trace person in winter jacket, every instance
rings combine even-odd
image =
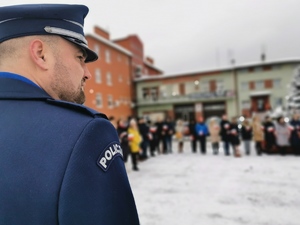
[[[197,139],[196,128],[195,130],[196,123],[194,118],[191,118],[189,121],[188,130],[189,130],[188,134],[189,133],[190,140],[192,152],[195,153],[196,153],[197,143]]]
[[[128,139],[128,134],[127,129],[128,131],[128,125],[127,120],[123,119],[119,119],[117,122],[116,127],[119,137],[121,147],[123,151],[123,157],[124,163],[126,163],[128,159],[128,156],[130,152],[129,144]]]
[[[210,119],[208,128],[209,130],[211,145],[212,143],[213,154],[217,155],[219,151],[220,133],[220,126],[217,121],[216,118],[211,118],[213,119]]]
[[[220,132],[221,138],[223,142],[223,146],[225,154],[225,155],[229,156],[230,154],[230,123],[228,119],[226,114],[224,114],[220,123],[220,128],[221,128]]]
[[[178,119],[176,123],[175,130],[175,134],[178,144],[178,152],[181,153],[183,152],[184,140],[185,131],[185,127],[184,123],[182,119]]]
[[[155,152],[159,153],[158,136],[157,130],[157,126],[152,121],[148,121],[149,131],[149,140],[150,152],[151,156],[155,156]]]
[[[265,145],[265,150],[269,153],[271,153],[276,147],[275,127],[275,126],[273,122],[271,117],[270,116],[266,116],[265,119],[265,121],[263,125],[264,127]]]
[[[297,113],[293,115],[291,121],[290,120],[291,134],[290,141],[292,150],[296,155],[300,155],[300,126],[299,113],[298,115]]]
[[[166,117],[165,122],[164,120],[162,130],[164,137],[163,148],[163,152],[166,153],[172,153],[172,140],[173,136],[175,133],[175,127],[173,122],[171,118],[170,117]]]
[[[148,124],[146,122],[144,117],[140,117],[139,119],[138,117],[138,127],[141,137],[142,135],[141,149],[142,151],[139,157],[140,157],[141,160],[144,160],[148,158],[149,141],[149,137],[150,133]]]
[[[206,138],[209,134],[208,128],[206,124],[205,124],[202,116],[199,116],[197,122],[195,126],[196,136],[200,143],[200,151],[202,154],[206,154]]]
[[[287,152],[288,146],[290,146],[290,143],[289,143],[291,131],[289,125],[284,121],[284,117],[283,116],[279,116],[277,119],[277,123],[275,125],[275,131],[276,141],[277,147],[281,155],[285,155]]]
[[[230,141],[232,145],[234,152],[234,156],[239,157],[241,156],[239,148],[240,144],[240,135],[238,126],[238,122],[236,117],[233,117],[230,126]]]
[[[134,171],[138,171],[139,169],[137,166],[137,162],[139,154],[141,151],[141,147],[140,147],[142,140],[142,138],[139,132],[137,122],[134,118],[132,118],[129,123],[128,134],[129,145],[131,153],[133,169]]]
[[[248,119],[245,119],[241,128],[241,135],[244,145],[246,155],[250,155],[251,150],[251,146],[252,134],[253,136],[252,131],[252,127]]]
[[[154,125],[156,134],[157,136],[157,144],[158,152],[159,154],[163,153],[166,143],[165,145],[165,132],[163,130],[163,121],[161,117],[158,117],[157,120]]]
[[[260,117],[257,115],[256,114],[253,118],[252,126],[253,132],[253,139],[255,143],[255,147],[257,155],[261,155],[263,149],[264,133],[264,129],[262,124],[261,121]]]

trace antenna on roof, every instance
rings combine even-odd
[[[228,51],[228,56],[230,64],[233,66],[235,65],[234,53],[230,48]]]
[[[216,65],[218,69],[220,66],[220,58],[219,49],[217,46],[216,51],[216,63],[218,65]]]
[[[260,55],[261,59],[260,57],[261,61],[261,62],[265,62],[266,58],[266,46],[263,44],[262,43],[261,50],[261,57]]]

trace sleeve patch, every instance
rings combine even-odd
[[[117,157],[123,157],[123,151],[120,145],[116,143],[113,143],[107,146],[100,156],[97,161],[97,165],[105,172],[108,170],[113,160]]]

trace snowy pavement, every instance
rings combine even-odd
[[[256,156],[252,148],[252,155],[239,158],[231,156],[224,156],[223,152],[216,156],[212,154],[210,146],[206,155],[200,154],[198,149],[198,153],[191,153],[189,141],[184,143],[184,153],[177,153],[176,142],[174,142],[173,154],[159,155],[139,163],[140,172],[128,170],[128,175],[136,202],[141,225],[241,225],[245,224],[254,225],[300,225],[300,158],[292,155],[283,156],[277,155],[268,155]],[[126,168],[130,167],[130,159]]]

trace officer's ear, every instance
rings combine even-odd
[[[46,70],[49,68],[49,64],[47,60],[47,55],[49,51],[49,47],[47,47],[46,43],[39,39],[33,39],[30,43],[30,55],[33,62],[39,67],[44,70]]]

